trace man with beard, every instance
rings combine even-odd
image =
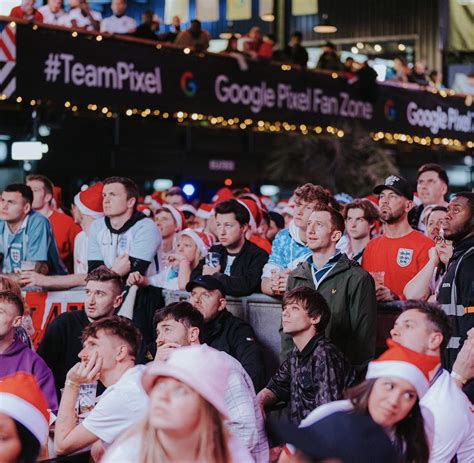
[[[367,244],[362,259],[362,267],[372,275],[376,281],[376,294],[378,302],[386,302],[403,299],[403,290],[406,284],[425,266],[429,258],[428,251],[434,245],[433,241],[411,227],[408,221],[408,214],[413,204],[413,193],[408,183],[403,177],[392,175],[387,177],[384,184],[375,186],[374,193],[379,195],[380,220],[384,223],[383,229],[384,234],[374,239]]]
[[[453,335],[448,345],[447,353],[443,359],[445,367],[450,369],[460,348],[467,337],[467,333],[474,325],[474,192],[461,192],[456,194],[447,206],[447,214],[443,221],[444,238],[453,241],[453,255],[448,264],[447,270],[439,289],[438,300],[450,320],[453,331]]]

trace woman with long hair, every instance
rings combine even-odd
[[[139,463],[187,462],[224,463],[239,463],[254,462],[246,449],[236,440],[230,436],[224,423],[227,413],[224,402],[224,395],[228,373],[228,368],[217,351],[206,346],[193,346],[176,349],[167,361],[149,364],[142,378],[142,384],[149,397],[149,412],[143,421],[125,433],[106,453],[103,462],[132,461]]]
[[[419,399],[428,391],[430,374],[439,366],[440,360],[439,356],[430,356],[412,351],[388,339],[389,349],[374,361],[370,362],[365,381],[347,390],[345,395],[346,400],[337,401],[322,405],[309,414],[301,423],[299,427],[307,427],[320,420],[337,412],[347,412],[367,415],[386,432],[401,457],[400,461],[404,463],[427,463],[429,459],[429,447],[419,403]],[[288,454],[283,453],[280,461],[289,461]],[[343,445],[343,437],[340,444]]]

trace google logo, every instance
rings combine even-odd
[[[385,102],[384,107],[384,112],[385,116],[388,121],[393,122],[396,118],[396,109],[394,101],[390,99]]]
[[[197,91],[197,86],[192,72],[190,71],[186,71],[181,75],[180,82],[180,86],[185,96],[190,97],[194,97]]]

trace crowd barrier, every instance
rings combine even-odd
[[[254,330],[256,337],[264,350],[265,369],[267,373],[275,371],[279,367],[280,339],[279,330],[281,318],[281,303],[279,299],[260,294],[253,294],[247,297],[237,298],[227,297],[227,307],[230,312],[249,323]],[[48,324],[61,313],[77,310],[82,310],[84,306],[85,294],[84,288],[76,288],[66,291],[54,291],[44,292],[39,288],[25,288],[25,299],[31,314],[35,332],[32,338],[33,344],[37,347]],[[376,347],[377,353],[381,353],[385,348],[385,341],[400,311],[397,304],[384,304],[379,306],[377,321],[377,340]],[[188,299],[189,293],[182,291],[173,291],[163,290],[165,304]]]

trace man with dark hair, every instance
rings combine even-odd
[[[184,205],[185,203],[186,205],[186,199],[184,194],[181,188],[177,186],[174,186],[167,190],[166,194],[165,195],[165,200],[167,204],[169,204],[174,207],[179,209],[179,207]]]
[[[82,347],[80,340],[83,330],[92,322],[103,318],[110,317],[121,304],[122,300],[121,296],[123,284],[120,276],[105,266],[101,266],[89,273],[86,279],[84,310],[73,311],[61,314],[48,325],[37,351],[51,369],[53,373],[58,393],[63,386],[67,373],[77,361],[78,355]]]
[[[111,268],[118,256],[128,257],[128,264],[119,272],[123,277],[131,272],[137,271],[144,275],[152,275],[157,273],[156,255],[161,242],[160,234],[154,222],[136,209],[139,192],[137,185],[131,179],[123,177],[111,177],[104,180],[103,197],[103,210],[105,217],[95,220],[90,228],[88,246],[88,265],[90,271],[103,264]]]
[[[466,338],[469,330],[474,327],[474,198],[474,192],[460,192],[453,197],[447,207],[447,213],[443,221],[444,238],[453,241],[453,255],[450,260],[444,277],[440,286],[437,300],[449,317],[453,331],[453,335],[448,346],[447,352],[443,359],[444,366],[450,369],[459,350]],[[472,398],[474,385],[472,381],[468,387]]]
[[[192,49],[198,52],[206,51],[209,47],[210,35],[207,31],[202,29],[201,21],[195,19],[190,22],[190,28],[185,30],[178,34],[174,42],[175,45],[179,47],[187,47]]]
[[[48,407],[55,413],[58,407],[58,404],[54,380],[52,373],[42,358],[20,340],[15,338],[15,328],[21,325],[21,321],[24,311],[24,305],[22,299],[14,293],[8,291],[0,292],[0,380],[6,376],[19,372],[25,372],[33,375],[46,398],[48,403]]]
[[[286,402],[288,406],[288,417],[291,423],[297,424],[314,409],[323,404],[340,399],[345,388],[351,385],[355,377],[354,372],[344,355],[325,337],[324,333],[331,317],[331,312],[323,296],[313,289],[306,287],[299,287],[285,293],[283,300],[282,313],[283,332],[291,336],[295,346],[287,358],[273,376],[267,386],[258,395],[262,410],[280,401]]]
[[[272,243],[272,251],[268,261],[263,270],[261,285],[262,292],[271,296],[282,295],[286,289],[289,272],[296,268],[297,264],[309,256],[311,252],[307,246],[307,235],[306,231],[309,217],[317,204],[324,204],[337,206],[337,203],[328,190],[319,185],[307,183],[296,188],[293,193],[294,201],[294,216],[288,228],[279,232]],[[341,249],[341,243],[346,239],[344,238],[338,242],[338,248]]]
[[[83,348],[79,354],[80,362],[76,363],[68,372],[56,422],[54,445],[58,455],[68,454],[96,443],[94,450],[95,455],[101,454],[99,448],[110,445],[123,432],[142,419],[148,407],[148,398],[141,386],[141,377],[145,367],[141,365],[135,366],[135,361],[142,336],[129,319],[117,316],[113,316],[95,321],[86,327],[82,335]],[[98,403],[81,424],[76,425],[75,406],[81,385],[100,380],[107,389],[102,395]]]
[[[204,324],[201,330],[201,341],[218,350],[223,351],[235,358],[239,361],[252,379],[257,392],[264,386],[264,370],[263,353],[252,328],[248,323],[235,316],[226,309],[225,288],[221,281],[212,276],[200,276],[190,281],[185,288],[190,294],[189,302],[204,316]]]
[[[261,463],[268,463],[268,444],[263,423],[263,418],[260,411],[251,379],[244,369],[239,361],[220,350],[225,363],[230,367],[230,373],[225,392],[224,400],[229,414],[228,426],[232,434],[246,446],[256,462]],[[155,317],[157,340],[156,338],[157,349],[155,361],[166,361],[173,350],[185,346],[200,345],[200,334],[204,324],[204,316],[188,302],[178,302],[167,306],[161,310],[157,311]]]
[[[273,211],[269,211],[267,215],[269,220],[267,233],[266,234],[266,238],[272,243],[276,236],[282,229],[286,228],[285,227],[285,222],[283,216],[277,212]]]
[[[408,214],[413,205],[413,193],[411,187],[403,177],[396,175],[391,175],[385,179],[385,183],[375,187],[373,191],[379,196],[379,206],[380,218],[383,223],[383,234],[367,243],[362,259],[362,268],[376,277],[381,274],[376,287],[377,300],[381,302],[388,302],[404,298],[403,291],[406,285],[427,263],[429,259],[428,251],[434,246],[433,241],[418,231],[412,229],[408,221]]]
[[[435,239],[440,236],[440,232],[442,228],[443,221],[445,217],[447,212],[447,208],[443,206],[436,206],[429,209],[426,213],[424,222],[426,227],[425,231],[425,235],[434,240]]]
[[[190,281],[201,275],[212,275],[221,282],[226,294],[237,297],[246,296],[259,291],[262,270],[268,259],[268,254],[260,248],[246,239],[246,233],[249,227],[250,215],[246,207],[233,198],[222,202],[216,206],[215,211],[216,217],[217,237],[220,243],[211,247],[208,253],[217,253],[219,257],[219,264],[214,267],[206,264],[204,258],[200,263],[197,268],[193,270]]]
[[[343,210],[343,215],[345,222],[345,227],[348,240],[347,252],[348,257],[360,263],[365,247],[370,240],[372,231],[375,223],[379,216],[376,206],[369,199],[357,199],[347,204]]]
[[[431,444],[430,463],[443,463],[452,461],[455,456],[458,463],[470,463],[474,454],[474,417],[470,410],[470,403],[455,381],[458,375],[453,368],[453,378],[444,368],[440,368],[432,374],[429,391],[420,399],[420,405],[424,419],[426,434],[433,437]],[[451,335],[451,327],[447,316],[439,306],[422,301],[407,301],[402,306],[403,312],[397,319],[393,328],[390,333],[393,340],[401,345],[419,353],[438,356],[444,354]]]
[[[328,41],[321,46],[322,53],[318,61],[316,68],[331,71],[343,71],[344,69],[339,57],[335,50],[337,49],[334,43]]]
[[[60,260],[49,221],[43,216],[32,210],[33,198],[33,192],[29,186],[22,184],[10,184],[2,191],[0,210],[0,250],[1,272],[17,277],[25,262],[33,263],[35,271],[42,273],[59,274],[65,274],[66,270]],[[30,266],[29,270],[34,269]]]
[[[448,206],[445,199],[449,186],[449,180],[446,171],[440,165],[433,163],[423,164],[418,170],[417,175],[417,193],[420,200],[421,204],[411,209],[408,216],[409,223],[415,230],[425,231],[426,226],[424,219],[425,219],[423,211],[429,206]]]
[[[53,184],[50,179],[42,175],[31,175],[26,176],[26,184],[33,190],[33,198],[32,209],[46,217],[50,222],[53,234],[58,250],[60,258],[68,270],[69,274],[74,272],[74,240],[81,229],[70,216],[58,211],[52,204],[53,198]]]
[[[328,329],[328,338],[342,351],[359,373],[363,373],[368,363],[375,356],[376,324],[376,303],[374,283],[370,275],[361,268],[358,263],[352,260],[335,248],[344,231],[344,220],[341,214],[328,206],[320,205],[315,207],[314,211],[309,218],[307,231],[308,247],[313,253],[291,273],[288,279],[288,290],[303,286],[317,290],[326,300],[331,312],[331,323]],[[285,335],[282,339],[282,359],[284,359],[293,345]]]
[[[119,34],[131,34],[135,33],[137,26],[135,19],[125,14],[126,12],[127,4],[126,0],[112,0],[111,4],[111,8],[113,15],[105,18],[102,20],[100,28],[101,32],[105,32]]]
[[[305,47],[302,44],[303,36],[301,32],[295,30],[291,35],[289,44],[285,48],[283,54],[284,60],[291,63],[299,65],[303,68],[306,68],[308,59],[308,54]]]

